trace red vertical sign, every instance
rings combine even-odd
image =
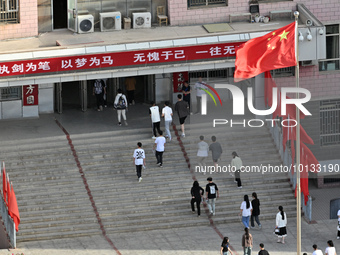
[[[181,91],[183,86],[184,86],[184,81],[188,81],[188,72],[179,72],[177,73],[173,73],[173,92],[176,93],[180,92]]]
[[[23,106],[29,106],[38,105],[38,85],[34,84],[36,85],[27,85],[23,86]]]

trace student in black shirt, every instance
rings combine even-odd
[[[268,251],[264,249],[264,245],[265,244],[261,243],[258,245],[260,246],[260,250],[258,254],[259,255],[270,255]]]
[[[260,202],[255,191],[254,193],[253,191],[252,196],[253,200],[251,202],[253,210],[252,212],[251,219],[251,228],[253,228],[255,227],[254,220],[255,218],[256,224],[257,222],[259,228],[263,227],[262,226],[260,222],[258,217],[260,214]]]
[[[221,245],[221,251],[220,249],[221,255],[230,255],[228,254],[232,255],[233,254],[229,246],[229,239],[228,237],[224,237],[224,238]]]
[[[191,204],[192,212],[195,213],[195,209],[194,204],[196,203],[197,210],[198,216],[199,218],[200,216],[200,205],[204,191],[202,187],[200,187],[198,181],[194,181],[193,186],[191,189],[191,197],[192,195]]]

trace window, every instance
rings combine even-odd
[[[280,69],[271,70],[272,77],[284,77],[295,76],[295,66],[291,66],[293,67],[280,68]]]
[[[321,146],[339,144],[340,142],[340,101],[339,99],[337,100],[330,100],[320,101],[320,142]]]
[[[0,0],[0,23],[19,23],[19,0]]]
[[[20,100],[21,100],[21,93],[22,87],[9,87],[7,88],[1,88],[0,91],[0,101]]]
[[[213,6],[219,6],[223,5],[224,6],[228,6],[228,0],[188,0],[188,8],[195,7]]]
[[[326,71],[339,70],[339,62],[340,58],[339,51],[340,46],[339,43],[339,24],[335,25],[330,25],[326,26],[326,59],[324,60],[319,61],[319,71]]]

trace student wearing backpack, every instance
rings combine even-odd
[[[93,95],[97,96],[96,97],[97,105],[97,109],[98,111],[102,111],[103,110],[104,100],[104,94],[106,94],[106,86],[104,81],[102,80],[98,79],[94,82],[93,89]]]
[[[121,89],[118,89],[118,93],[116,96],[114,103],[114,107],[117,111],[118,119],[118,125],[121,126],[121,117],[122,115],[125,125],[129,125],[128,124],[126,120],[126,111],[128,107],[127,104],[127,100],[125,95],[123,94]]]

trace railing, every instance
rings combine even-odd
[[[286,145],[286,149],[285,151],[282,144],[283,136],[280,128],[277,125],[273,127],[271,126],[270,125],[269,129],[272,135],[275,144],[279,152],[282,161],[284,166],[287,166],[289,170],[290,169],[292,164],[291,154],[291,150]],[[305,217],[308,222],[312,222],[312,199],[309,195],[307,205],[305,205],[304,200],[304,196],[300,196],[302,197],[301,202],[302,211],[304,212]],[[292,170],[293,171],[288,171],[288,175],[292,186],[295,190],[296,184],[296,175],[294,171]]]
[[[195,7],[204,6],[215,5],[219,4],[219,5],[223,4],[227,6],[228,6],[228,0],[188,0],[188,7]]]
[[[0,0],[0,23],[19,23],[19,4],[18,0]]]
[[[0,207],[2,219],[7,233],[9,237],[12,248],[16,248],[16,235],[15,224],[11,217],[9,216],[7,207],[4,201],[2,196],[0,196]]]

